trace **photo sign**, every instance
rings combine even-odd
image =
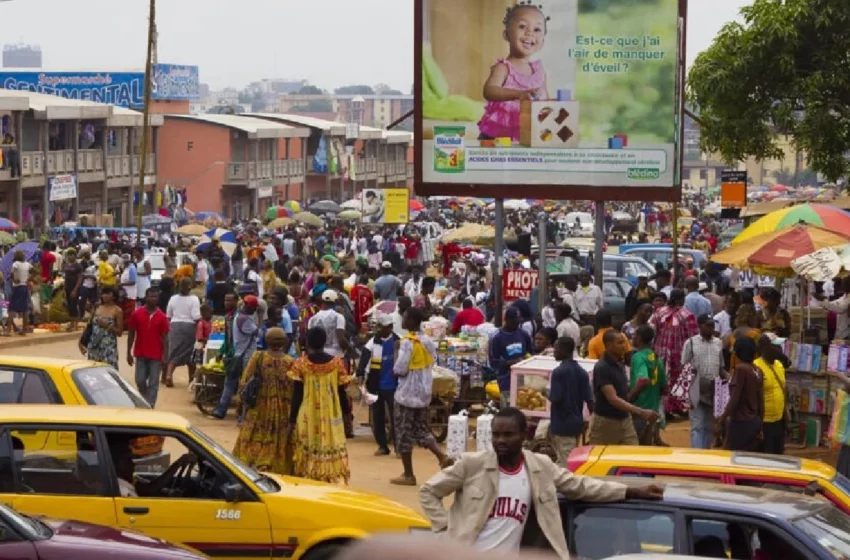
[[[417,72],[417,194],[468,194],[472,189],[480,196],[508,196],[505,186],[534,186],[529,196],[560,198],[572,187],[572,193],[592,197],[587,187],[605,187],[594,195],[624,199],[626,188],[635,192],[633,200],[656,190],[662,199],[677,199],[681,185],[677,156],[681,125],[681,38],[679,32],[683,8],[681,0],[533,0],[416,0],[417,50],[421,71]]]
[[[364,189],[362,197],[362,222],[369,224],[407,224],[409,220],[410,191],[406,188],[388,188],[386,189]]]
[[[539,272],[534,270],[510,269],[504,271],[503,280],[503,297],[504,301],[511,301],[519,299],[530,299],[532,289],[538,285]]]

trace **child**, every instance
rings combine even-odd
[[[537,100],[549,98],[545,71],[540,60],[533,60],[543,47],[549,18],[544,15],[541,8],[528,2],[519,1],[515,6],[509,8],[503,21],[505,28],[502,36],[509,44],[509,57],[499,59],[492,68],[484,87],[484,97],[488,102],[485,109],[485,114],[479,122],[480,139],[492,139],[502,137],[509,137],[514,141],[519,141],[520,100]]]
[[[203,304],[200,308],[201,318],[198,322],[196,328],[196,340],[191,362],[188,366],[189,371],[190,391],[193,390],[192,385],[194,381],[194,375],[197,365],[203,365],[204,361],[205,346],[212,332],[212,323],[213,311],[211,306],[207,304]]]

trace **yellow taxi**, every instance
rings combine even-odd
[[[149,409],[149,404],[118,372],[107,364],[86,360],[81,360],[9,355],[0,355],[0,405],[11,404],[49,404],[110,406]],[[136,459],[148,462],[168,460],[158,455],[162,450],[156,438],[134,442]],[[21,434],[21,439],[28,449],[42,448],[49,443],[32,434]],[[73,452],[75,442],[52,441],[51,446],[64,444]]]
[[[660,480],[689,480],[774,489],[819,496],[831,502],[846,513],[850,513],[850,480],[825,463],[791,456],[717,450],[640,446],[583,446],[572,451],[567,460],[567,468],[576,474],[596,476],[631,476],[653,478]]]
[[[17,405],[0,407],[0,499],[27,514],[74,518],[83,521],[137,531],[171,542],[180,543],[214,558],[280,558],[326,560],[347,542],[377,532],[429,531],[429,523],[413,510],[381,496],[299,478],[257,472],[244,464],[181,416],[158,411],[108,407],[48,406]],[[136,438],[162,437],[165,452],[175,459],[167,466],[139,465],[129,458]],[[65,443],[57,450],[50,445],[28,450],[23,435],[38,435],[40,441]],[[74,441],[74,456],[67,455],[67,443]]]

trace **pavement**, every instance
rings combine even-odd
[[[402,474],[401,462],[393,456],[374,457],[376,446],[369,427],[364,425],[368,416],[368,410],[358,406],[355,410],[355,416],[358,422],[355,438],[348,441],[349,462],[351,471],[350,487],[383,495],[420,511],[416,487],[400,487],[389,484],[389,480]],[[175,388],[160,387],[157,409],[181,414],[227,449],[233,449],[238,432],[234,417],[221,420],[202,415],[191,402],[191,395],[187,389],[188,382],[186,368],[180,368],[174,373]],[[4,354],[36,354],[58,358],[77,359],[81,357],[77,342],[79,333],[50,333],[29,335],[25,337],[0,338],[0,351]],[[440,470],[436,461],[427,450],[416,448],[414,452],[414,471],[420,484]],[[689,447],[689,425],[686,421],[669,424],[661,437],[668,445],[680,447]],[[838,454],[823,448],[799,450],[787,450],[790,454],[822,460],[834,466]],[[133,385],[134,370],[126,363],[126,348],[127,340],[126,336],[119,340],[120,374]],[[474,440],[469,444],[474,447]]]

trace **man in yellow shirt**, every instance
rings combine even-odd
[[[588,359],[601,359],[605,353],[605,346],[603,341],[604,333],[612,329],[613,318],[609,310],[602,309],[596,312],[596,323],[598,330],[596,334],[588,343]],[[632,350],[630,341],[623,335],[626,340],[625,342],[626,354],[629,354]]]
[[[779,359],[782,352],[779,346],[775,345],[767,335],[762,335],[758,342],[758,349],[760,356],[753,363],[759,370],[763,378],[764,411],[763,424],[763,449],[764,453],[784,454],[785,432],[785,396],[786,379],[784,367]]]
[[[114,268],[108,263],[108,251],[103,250],[99,253],[98,276],[98,283],[104,287],[112,287],[116,285],[117,279]]]

